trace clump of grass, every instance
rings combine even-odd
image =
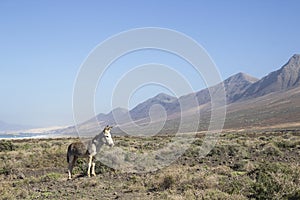
[[[175,181],[175,180],[173,176],[171,175],[166,175],[163,179],[161,183],[159,185],[159,189],[162,190],[170,189],[173,185],[174,187]]]
[[[49,173],[41,177],[41,181],[46,182],[53,180],[57,180],[61,178],[62,175],[58,173]]]
[[[280,150],[277,146],[271,143],[270,143],[266,145],[262,151],[262,153],[266,155],[267,156],[282,156],[283,154],[282,150],[281,152]]]
[[[229,196],[228,194],[217,189],[207,189],[209,190],[200,191],[200,193],[198,197],[199,199],[210,200],[228,199],[229,199],[230,194]]]
[[[82,186],[83,188],[87,188],[96,187],[98,183],[98,181],[94,180],[89,180],[85,182],[84,182]]]
[[[281,140],[277,142],[276,141],[276,145],[280,148],[284,149],[289,148],[295,148],[297,144],[296,142],[285,139],[283,140]]]
[[[107,166],[106,165],[101,163],[100,161],[96,161],[95,169],[95,173],[98,174],[103,174],[114,171],[113,169]]]
[[[9,151],[13,151],[17,148],[15,146],[11,141],[7,140],[0,140],[0,152]]]
[[[78,158],[74,167],[73,172],[75,174],[79,173],[83,175],[88,175],[86,174],[87,172],[87,161],[88,163],[87,159],[82,158]]]
[[[259,139],[263,141],[267,141],[269,139],[265,136],[260,136]]]
[[[231,168],[225,165],[220,165],[222,166],[218,166],[214,168],[212,168],[212,172],[215,174],[219,175],[228,176],[231,174],[232,170]]]
[[[203,144],[203,140],[201,139],[196,139],[193,143],[193,145],[200,146]]]
[[[296,200],[300,199],[300,189],[298,189],[294,191],[289,194],[288,194],[284,197],[289,200]]]
[[[288,165],[281,163],[262,163],[256,170],[254,181],[252,185],[253,194],[249,196],[250,198],[263,199],[283,199],[285,194],[289,193],[293,196],[297,196],[297,193],[293,193],[298,187],[300,177],[299,168],[297,167],[291,167]]]
[[[253,190],[252,190],[251,186],[253,182],[250,178],[250,177],[237,173],[236,173],[231,177],[225,177],[221,178],[219,186],[218,186],[220,190],[228,194],[233,195],[240,195],[247,196],[253,194]]]
[[[43,142],[45,143],[41,143],[40,146],[41,148],[46,149],[50,148],[51,147],[50,144]]]
[[[0,175],[6,175],[6,176],[10,174],[11,172],[11,168],[7,166],[2,167],[4,168],[0,168]]]
[[[14,200],[15,198],[11,193],[4,191],[6,192],[2,192],[2,195],[0,192],[1,196],[1,199],[4,200]]]
[[[149,182],[144,184],[145,186],[149,187],[148,191],[152,192],[154,191],[159,192],[174,188],[172,187],[175,187],[175,183],[176,183],[175,179],[172,174],[169,173],[171,172],[165,172],[165,175],[162,176],[158,174],[153,177],[153,179],[150,179]]]
[[[245,165],[248,163],[246,161],[242,160],[238,161],[237,161],[231,166],[230,167],[235,171],[244,171],[245,169]]]
[[[16,195],[17,198],[19,199],[23,199],[27,198],[29,193],[28,190],[23,188],[24,189],[20,189]]]

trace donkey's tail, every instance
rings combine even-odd
[[[68,147],[67,154],[67,161],[69,164],[70,158],[71,148],[72,144],[71,143]]]

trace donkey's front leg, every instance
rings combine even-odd
[[[90,168],[91,170],[93,156],[90,155],[89,157],[88,170],[87,172],[88,176],[89,178],[90,176]]]
[[[92,175],[95,176],[96,176],[95,169],[95,162],[92,162]]]

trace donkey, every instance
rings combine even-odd
[[[72,171],[78,157],[88,157],[89,159],[88,168],[87,172],[89,178],[90,176],[91,166],[92,168],[92,175],[96,177],[95,170],[95,163],[93,160],[94,156],[98,153],[102,145],[106,144],[110,146],[114,146],[114,143],[111,136],[110,131],[113,127],[107,125],[103,130],[102,132],[97,135],[86,145],[85,144],[81,142],[77,142],[73,143],[68,146],[67,154],[68,170],[68,179],[72,179]]]

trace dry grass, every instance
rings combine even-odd
[[[5,141],[0,141],[0,195],[1,199],[129,199],[236,199],[300,199],[300,170],[299,162],[300,152],[300,132],[294,131],[283,132],[277,131],[269,131],[267,132],[243,132],[222,134],[213,150],[205,158],[200,158],[198,153],[202,144],[203,136],[199,136],[182,156],[170,165],[157,171],[145,173],[130,173],[125,170],[113,170],[97,162],[96,167],[97,176],[89,178],[85,175],[87,165],[84,159],[79,160],[74,170],[75,178],[67,182],[67,174],[66,151],[68,144],[76,140],[71,138],[61,139],[33,139]],[[150,152],[161,148],[171,141],[172,136],[158,136],[149,138],[127,137],[115,137],[116,147],[122,148],[134,154],[141,154]],[[121,165],[134,158],[124,157],[124,161],[120,162]]]

